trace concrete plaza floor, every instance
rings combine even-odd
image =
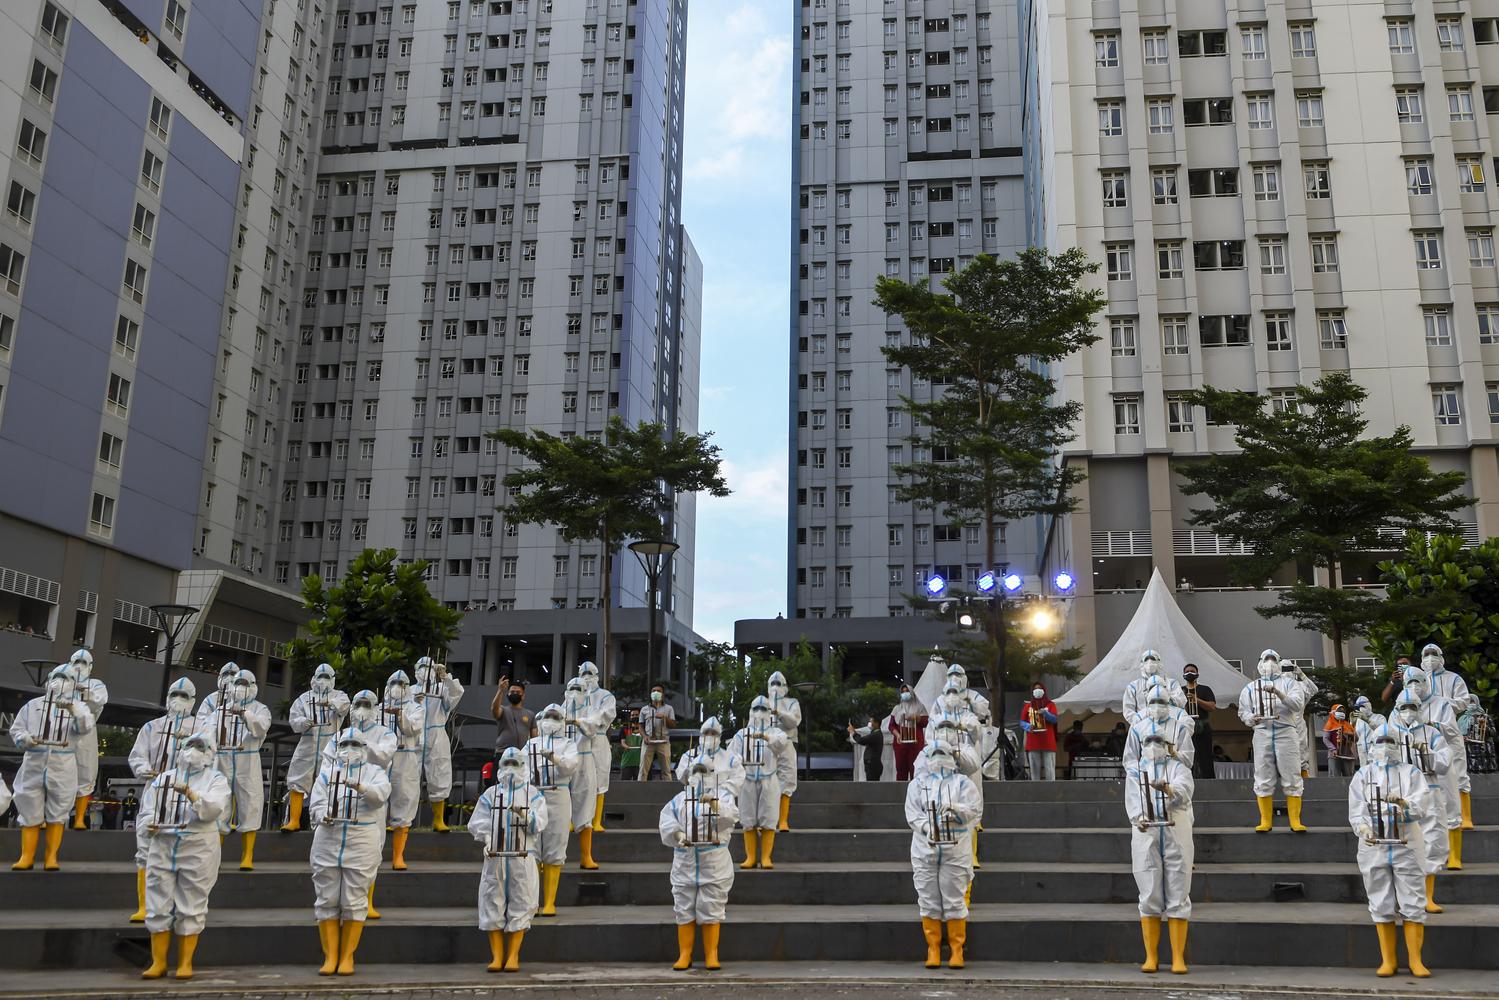
[[[8,970],[0,979],[0,999],[170,996],[230,1000],[348,997],[381,997],[426,1000],[527,994],[581,1000],[695,999],[801,998],[813,991],[820,999],[873,1000],[894,996],[973,1000],[1014,997],[1018,1000],[1122,1000],[1133,997],[1178,1000],[1302,1000],[1309,997],[1499,998],[1499,983],[1492,972],[1435,970],[1432,979],[1418,981],[1406,974],[1382,981],[1370,970],[1277,967],[1196,966],[1189,975],[1145,975],[1124,964],[970,962],[965,970],[929,970],[912,963],[850,963],[737,962],[714,974],[702,970],[699,966],[683,974],[652,965],[529,965],[516,975],[489,974],[480,966],[360,964],[355,977],[319,977],[315,966],[200,968],[193,981],[178,983],[170,978],[146,983],[132,969],[78,969],[31,972]],[[1315,946],[1315,926],[1308,925],[1308,945]]]

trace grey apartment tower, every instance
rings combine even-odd
[[[151,605],[174,602],[199,608],[177,640],[175,664],[210,670],[229,658],[258,670],[264,685],[284,684],[284,645],[296,632],[301,577],[338,575],[363,547],[395,547],[403,559],[428,559],[431,591],[455,607],[475,609],[451,658],[476,683],[504,672],[509,631],[535,639],[529,669],[549,671],[588,649],[598,614],[599,550],[504,522],[501,485],[511,459],[484,435],[494,427],[540,427],[562,435],[600,433],[610,416],[696,430],[702,268],[680,220],[686,5],[678,0],[500,0],[406,3],[371,0],[18,0],[0,9],[0,175],[8,205],[0,225],[0,532],[0,654],[8,660],[59,658],[77,644],[107,658],[159,659],[164,633]],[[682,546],[662,596],[670,635],[690,638],[694,507],[682,500],[668,526]],[[620,559],[615,586],[621,605],[645,605],[643,574]]]

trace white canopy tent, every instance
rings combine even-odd
[[[1157,569],[1153,573],[1139,606],[1129,624],[1111,649],[1078,684],[1054,700],[1061,711],[1077,713],[1120,711],[1126,686],[1139,676],[1139,656],[1145,649],[1154,649],[1161,655],[1164,673],[1180,681],[1181,666],[1189,662],[1198,665],[1201,682],[1211,687],[1220,705],[1232,705],[1249,679],[1232,667],[1200,636],[1175,601],[1170,589]]]

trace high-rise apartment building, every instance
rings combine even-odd
[[[792,293],[787,594],[790,622],[742,623],[737,640],[743,645],[791,643],[804,633],[810,641],[849,646],[852,667],[885,674],[925,662],[915,651],[940,640],[946,629],[911,620],[907,595],[918,593],[930,573],[967,587],[985,567],[979,528],[944,523],[940,514],[896,501],[893,466],[914,459],[902,396],[927,399],[942,388],[913,382],[909,372],[888,365],[880,349],[910,335],[873,304],[878,276],[939,282],[982,252],[1005,257],[1024,247],[1026,241],[1016,7],[1010,0],[811,0],[795,7]],[[1040,539],[1034,524],[1009,524],[998,542],[1003,558],[1032,572]]]
[[[1080,246],[1102,266],[1096,283],[1109,297],[1098,344],[1065,364],[1064,393],[1084,403],[1084,420],[1065,460],[1088,471],[1081,508],[1055,536],[1046,558],[1081,568],[1075,623],[1084,646],[1100,656],[1118,636],[1155,568],[1176,588],[1183,610],[1224,656],[1250,664],[1264,646],[1321,663],[1329,653],[1315,635],[1253,614],[1267,594],[1233,589],[1229,542],[1191,528],[1186,519],[1202,501],[1182,495],[1180,463],[1233,447],[1233,430],[1183,402],[1181,392],[1206,385],[1264,393],[1276,407],[1327,371],[1348,371],[1370,394],[1364,411],[1375,434],[1406,424],[1433,467],[1466,472],[1475,503],[1458,517],[1470,541],[1499,531],[1495,428],[1499,415],[1499,277],[1493,246],[1499,208],[1493,175],[1499,94],[1499,21],[1460,5],[1220,2],[1194,3],[1060,0],[1036,6],[1027,21],[1027,110],[1032,119],[1033,239],[1058,247]],[[1371,552],[1367,565],[1350,567],[1347,585],[1373,580]],[[1289,567],[1269,583],[1287,585],[1295,574]]]
[[[500,486],[509,460],[484,434],[497,426],[542,427],[562,435],[599,434],[610,416],[696,429],[702,267],[680,221],[686,3],[675,0],[493,0],[419,4],[362,0],[20,0],[0,10],[0,173],[8,210],[0,221],[0,461],[0,623],[8,661],[59,657],[77,643],[107,655],[155,658],[164,638],[150,604],[187,603],[201,609],[178,638],[175,662],[211,669],[230,657],[259,670],[264,684],[285,683],[283,646],[296,629],[300,577],[340,574],[366,545],[432,560],[430,587],[445,602],[475,609],[451,658],[472,681],[545,669],[586,651],[597,629],[600,552],[504,522]],[[668,632],[680,648],[690,640],[694,505],[683,499],[665,527],[683,546],[663,587]],[[620,605],[645,605],[643,574],[624,558],[613,581]],[[642,614],[616,619],[627,639]]]

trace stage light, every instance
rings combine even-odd
[[[945,592],[947,584],[945,579],[940,574],[934,574],[926,580],[924,586],[929,596],[934,597],[940,596]]]
[[[1048,633],[1056,626],[1056,617],[1048,608],[1039,607],[1032,612],[1029,621],[1030,627],[1035,633]]]
[[[1007,592],[1013,593],[1019,590],[1023,584],[1023,579],[1019,574],[1013,573],[1009,573],[1004,577],[1002,581],[1004,588]]]
[[[1065,571],[1061,571],[1056,574],[1054,578],[1054,584],[1058,592],[1065,593],[1070,591],[1074,588],[1076,581],[1072,574]]]
[[[978,577],[976,583],[977,589],[981,592],[986,594],[992,592],[998,584],[997,576],[991,571],[986,571]]]

